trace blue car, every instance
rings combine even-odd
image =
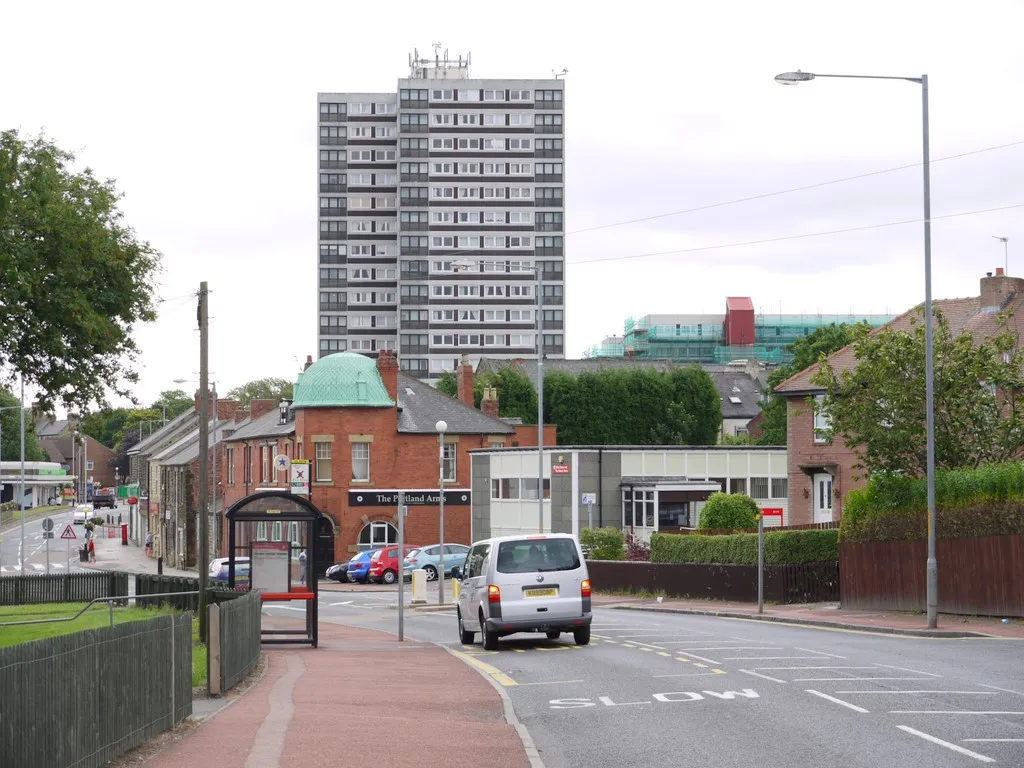
[[[375,550],[365,550],[355,555],[348,563],[347,578],[350,583],[367,583],[371,558]]]

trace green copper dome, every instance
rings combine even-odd
[[[392,407],[396,404],[391,400],[378,372],[374,360],[358,353],[344,352],[329,355],[321,359],[299,375],[294,390],[293,408],[354,407]]]

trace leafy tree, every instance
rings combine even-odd
[[[169,422],[190,408],[194,407],[195,402],[194,398],[181,389],[162,391],[160,395],[152,405],[151,409],[166,413],[166,420]]]
[[[21,418],[19,410],[20,398],[16,396],[6,389],[0,388],[0,422],[0,439],[2,443],[0,447],[0,460],[7,461],[12,461],[20,458],[21,432]],[[47,456],[39,445],[35,430],[31,411],[26,411],[25,418],[25,455],[26,461],[47,461]]]
[[[108,461],[108,465],[116,470],[120,477],[127,477],[130,472],[130,458],[127,452],[134,446],[141,441],[137,430],[128,430],[123,436],[117,444],[114,456]]]
[[[700,513],[699,528],[705,530],[733,530],[756,527],[759,510],[756,502],[748,495],[737,493],[712,493]]]
[[[155,319],[153,288],[159,267],[159,253],[124,224],[114,180],[99,181],[89,168],[73,173],[74,156],[43,137],[22,139],[16,130],[0,131],[0,275],[4,276],[0,304],[0,368],[17,370],[40,389],[36,399],[45,410],[59,400],[70,409],[104,401],[108,390],[129,398],[129,386],[139,379],[132,365],[139,351],[131,334],[137,324]]]
[[[252,399],[268,399],[278,401],[284,399],[291,400],[293,396],[293,383],[281,378],[269,377],[251,381],[243,385],[231,389],[227,395],[228,399],[237,400],[247,407]]]
[[[818,328],[806,336],[797,339],[788,349],[795,355],[792,361],[773,370],[768,378],[769,391],[772,392],[763,407],[762,434],[756,444],[777,446],[787,444],[787,413],[786,398],[773,393],[775,388],[787,379],[817,363],[822,359],[847,346],[853,341],[856,331],[862,328],[870,330],[870,326],[866,323],[854,324],[832,324]]]
[[[479,409],[485,388],[496,388],[498,397],[500,416],[510,418],[519,417],[527,424],[536,424],[537,396],[532,383],[522,372],[510,366],[506,367],[495,373],[485,373],[474,377],[474,406]],[[456,373],[446,370],[439,379],[435,388],[453,397],[458,397],[458,382]]]
[[[436,389],[452,397],[457,397],[458,389],[458,381],[456,375],[453,371],[445,370],[441,375],[436,384]]]
[[[925,322],[915,317],[907,331],[887,328],[873,335],[859,328],[853,342],[856,364],[852,369],[838,373],[826,362],[812,380],[825,391],[821,406],[831,421],[830,433],[838,435],[859,454],[859,467],[869,474],[886,473],[920,476],[926,472],[925,373]],[[1000,463],[1020,456],[1024,443],[1024,354],[1017,348],[1017,335],[1009,329],[1007,314],[997,316],[998,332],[978,343],[968,331],[954,337],[946,319],[937,311],[933,339],[934,362],[935,460],[937,468],[977,467],[984,463]]]
[[[712,378],[700,368],[693,366],[685,368],[672,370],[668,375],[672,388],[672,404],[681,414],[685,414],[691,421],[687,443],[693,445],[712,445],[716,443],[722,424],[721,398]]]

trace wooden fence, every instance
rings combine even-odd
[[[757,565],[677,563],[657,563],[590,560],[588,568],[593,587],[597,591],[644,591],[652,593],[662,592],[671,597],[706,598],[739,601],[757,601]],[[764,600],[782,604],[813,602],[831,602],[839,600],[839,563],[834,561],[821,563],[764,565]]]
[[[936,543],[939,583],[938,587],[939,611],[948,614],[1024,617],[1024,535],[1008,535],[963,539],[939,539]],[[883,541],[840,545],[840,588],[842,607],[852,609],[914,611],[926,611],[926,575],[927,541],[923,540]]]
[[[234,599],[228,599],[211,606],[211,618],[215,611],[219,616],[220,627],[219,636],[220,660],[220,693],[226,692],[236,685],[250,673],[259,660],[261,649],[261,620],[262,602],[260,594],[256,592],[249,592],[239,596],[229,592]]]
[[[64,635],[0,649],[0,738],[3,765],[33,768],[97,768],[182,721],[192,713],[192,613],[182,613]]]
[[[31,574],[0,577],[0,605],[21,605],[33,603],[84,602],[97,598],[126,595],[128,591],[128,575],[120,572],[94,571],[92,572],[49,574]]]
[[[156,607],[165,604],[180,610],[198,610],[199,604],[199,594],[187,595],[178,594],[185,592],[199,592],[199,578],[163,575],[145,574],[140,574],[135,576],[135,595],[161,595],[161,597],[141,598],[137,600],[138,607]]]

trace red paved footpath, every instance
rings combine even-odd
[[[318,648],[265,646],[269,662],[266,677],[235,702],[206,721],[179,742],[145,763],[148,768],[178,768],[208,764],[220,768],[325,768],[370,764],[384,768],[414,765],[418,768],[440,768],[453,765],[485,765],[489,768],[529,768],[522,740],[504,719],[502,701],[496,690],[479,673],[435,644],[412,642],[399,643],[393,635],[321,622]],[[264,616],[265,625],[284,626],[301,622]]]
[[[928,633],[926,618],[923,614],[893,611],[867,611],[842,609],[836,602],[787,605],[765,605],[763,617],[769,620],[825,626],[839,626],[875,631],[894,631],[910,634]],[[604,607],[628,607],[662,611],[758,618],[756,603],[674,598],[665,597],[660,602],[656,599],[602,594],[594,596],[594,605]],[[999,618],[962,616],[941,614],[938,619],[938,637],[943,633],[979,633],[1003,638],[1024,639],[1024,620],[1011,618],[1006,624]]]

